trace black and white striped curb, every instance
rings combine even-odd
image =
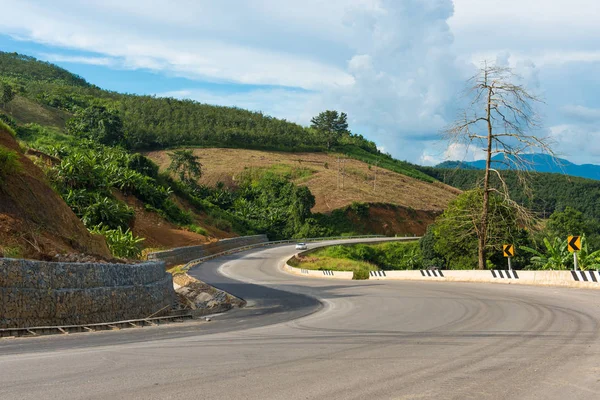
[[[420,270],[422,276],[431,277],[444,277],[444,276],[441,270]]]
[[[594,282],[600,282],[600,272],[598,271],[571,271],[572,276],[575,281]]]
[[[386,275],[385,271],[369,271],[369,276],[372,277],[386,277]]]
[[[307,274],[310,272],[306,269],[301,269],[301,273],[306,274]]]
[[[511,271],[507,270],[491,270],[491,271],[493,278],[508,279],[519,279],[519,278],[516,271],[512,270]]]
[[[329,270],[325,270],[321,272],[323,272],[323,275],[332,276],[334,276],[334,271]]]

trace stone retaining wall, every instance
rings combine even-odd
[[[0,328],[11,328],[41,326],[70,325],[107,322],[148,317],[162,310],[157,316],[168,312],[175,299],[171,275],[165,272],[165,265],[161,262],[151,262],[130,264],[64,263],[9,259],[0,259]]]
[[[255,235],[253,236],[247,236],[225,239],[220,240],[216,242],[195,246],[182,247],[148,254],[148,260],[160,260],[165,262],[168,267],[184,264],[195,259],[201,258],[236,248],[259,243],[268,242],[268,235]]]

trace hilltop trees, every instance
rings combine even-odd
[[[347,119],[347,114],[343,112],[338,114],[337,111],[326,110],[328,111],[321,112],[318,116],[311,118],[311,127],[319,133],[323,138],[325,142],[327,150],[330,150],[332,146],[335,146],[343,136],[351,134],[349,133]]]
[[[123,124],[118,114],[102,106],[92,106],[87,108],[79,109],[75,113],[74,117],[67,122],[67,129],[70,134],[89,139],[104,145],[114,145],[122,143],[124,138]]]
[[[8,84],[0,82],[0,103],[2,103],[3,107],[4,107],[13,100],[15,96],[15,92],[12,86]]]
[[[526,132],[538,126],[532,104],[541,101],[521,86],[515,83],[516,77],[509,68],[486,64],[482,66],[477,74],[469,80],[468,95],[468,105],[460,119],[446,131],[446,137],[452,142],[467,146],[480,146],[485,150],[486,164],[482,186],[482,201],[481,218],[474,220],[478,243],[478,264],[480,269],[484,269],[486,264],[486,251],[488,247],[490,218],[490,199],[492,192],[497,195],[519,215],[519,219],[523,221],[530,219],[527,211],[511,199],[508,186],[501,171],[492,167],[492,156],[502,153],[504,162],[510,163],[509,167],[521,171],[527,171],[527,163],[521,154],[535,151],[553,154],[546,139]],[[490,184],[490,177],[492,173],[499,179],[500,185],[496,187]],[[526,183],[526,179],[521,175],[521,183]]]

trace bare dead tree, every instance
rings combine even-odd
[[[478,239],[478,261],[479,269],[485,269],[486,252],[489,228],[489,197],[492,192],[498,194],[518,213],[517,217],[524,225],[533,221],[531,213],[511,200],[509,189],[500,169],[492,167],[492,158],[499,153],[503,155],[501,160],[494,159],[494,163],[503,164],[509,169],[517,171],[518,180],[526,192],[531,193],[527,182],[529,173],[532,168],[531,161],[525,158],[524,153],[541,152],[554,156],[550,141],[547,137],[540,137],[532,133],[539,125],[539,119],[534,110],[534,104],[542,102],[539,98],[529,92],[522,86],[516,83],[518,78],[511,69],[484,62],[477,74],[468,81],[466,93],[469,103],[458,120],[445,131],[445,136],[450,142],[470,146],[480,146],[485,150],[486,164],[482,186],[483,192],[483,201],[482,214],[475,227]],[[496,175],[500,183],[499,187],[493,187],[490,183],[491,174]]]

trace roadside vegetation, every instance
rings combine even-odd
[[[324,161],[322,168],[342,182],[352,175],[368,183],[368,191],[385,190],[377,186],[391,171],[418,179],[423,186],[440,180],[466,191],[452,202],[428,230],[419,244],[360,251],[362,255],[337,253],[326,257],[366,262],[379,268],[412,269],[433,267],[448,268],[472,268],[483,263],[486,268],[502,268],[506,263],[500,252],[504,243],[514,244],[518,250],[514,264],[519,268],[571,268],[572,260],[564,254],[567,235],[584,235],[585,250],[581,253],[583,269],[597,266],[600,232],[600,182],[549,174],[531,174],[530,190],[519,185],[519,175],[503,170],[501,177],[481,171],[452,171],[426,168],[399,161],[379,151],[374,143],[349,130],[346,113],[330,110],[324,111],[313,118],[309,127],[238,108],[213,106],[192,101],[121,94],[103,90],[57,66],[14,53],[0,53],[0,128],[17,137],[21,144],[44,170],[50,183],[90,231],[104,235],[115,257],[138,258],[146,242],[131,231],[137,215],[130,198],[140,201],[144,211],[157,215],[180,229],[207,236],[212,228],[230,236],[265,233],[272,239],[297,238],[369,233],[370,205],[346,202],[328,214],[312,213],[316,196],[302,183],[316,173],[314,165],[277,163],[267,167],[250,167],[235,175],[235,184],[227,186],[221,181],[206,185],[198,183],[208,165],[189,148],[223,147],[294,152],[303,151],[322,152],[360,160],[368,164],[363,170],[350,163],[341,169]],[[0,147],[0,179],[19,170],[19,159],[13,151]],[[168,168],[161,169],[141,152],[148,150],[164,150],[168,155]],[[445,207],[452,195],[436,199],[437,212]],[[524,219],[523,207],[532,209],[534,219]],[[408,217],[419,219],[415,210],[405,207]],[[387,260],[380,252],[392,254]],[[410,187],[403,180],[398,186]]]
[[[416,242],[393,242],[378,244],[341,245],[321,248],[307,252],[290,260],[290,265],[300,268],[318,270],[359,271],[360,276],[368,275],[368,271],[377,270],[414,270],[434,268],[445,269],[476,269],[478,260],[477,237],[472,228],[473,224],[465,219],[480,213],[468,214],[464,210],[480,208],[480,191],[464,193],[440,216],[435,224],[429,227],[426,234]],[[499,236],[490,235],[493,239],[489,244],[486,266],[489,269],[506,269],[506,260],[502,253],[502,244],[511,243],[516,246],[516,255],[513,259],[513,268],[529,270],[564,270],[573,269],[573,255],[567,249],[567,237],[574,232],[582,236],[582,248],[578,255],[579,268],[583,270],[600,269],[600,248],[595,225],[585,220],[582,213],[571,208],[556,212],[535,231],[529,232],[521,228],[509,219],[502,221],[498,220],[507,216],[506,210],[499,211],[493,206],[491,214],[491,226],[497,227]],[[512,229],[512,236],[503,234]],[[496,200],[492,200],[492,204],[499,204]]]
[[[320,248],[303,253],[301,256],[292,258],[289,262],[290,265],[299,268],[314,270],[352,271],[355,279],[368,279],[369,271],[386,270],[396,270],[417,269],[421,268],[422,260],[418,242],[393,242],[374,244],[339,245]]]
[[[513,259],[513,269],[573,269],[573,255],[567,249],[567,237],[573,235],[583,237],[584,247],[579,255],[579,268],[584,269],[597,269],[600,261],[600,237],[597,221],[586,219],[582,212],[568,206],[562,211],[556,211],[546,220],[537,220],[536,224],[529,229],[525,229],[514,216],[516,213],[510,211],[500,200],[492,196],[490,212],[491,226],[489,232],[486,263],[486,269],[507,269],[507,262],[502,251],[503,244],[514,244],[517,253]],[[448,208],[427,231],[420,241],[424,267],[436,267],[450,269],[472,269],[476,267],[478,258],[476,233],[474,229],[480,216],[481,202],[481,191],[476,190],[465,192],[452,202]]]
[[[361,207],[356,205],[331,217],[310,212],[315,204],[314,196],[307,187],[297,185],[315,173],[310,167],[277,164],[267,167],[249,168],[237,176],[235,187],[227,187],[221,182],[208,186],[197,183],[203,172],[203,160],[184,147],[234,147],[248,149],[264,149],[294,152],[304,150],[342,154],[428,182],[435,180],[414,168],[411,164],[395,160],[377,149],[375,143],[349,131],[346,114],[328,110],[317,115],[308,127],[237,108],[213,106],[192,101],[129,95],[106,91],[88,83],[82,78],[54,65],[14,53],[0,52],[0,121],[2,128],[17,137],[47,175],[49,182],[90,231],[104,236],[114,256],[137,259],[142,253],[145,238],[136,236],[131,229],[136,219],[136,211],[125,199],[132,197],[142,202],[145,211],[157,214],[178,228],[206,236],[211,227],[231,235],[266,233],[272,239],[294,238],[351,234],[356,232],[348,220],[348,215]],[[168,149],[169,165],[166,171],[159,172],[158,166],[139,152],[154,149]],[[11,151],[0,153],[0,175],[17,171],[18,161]]]

